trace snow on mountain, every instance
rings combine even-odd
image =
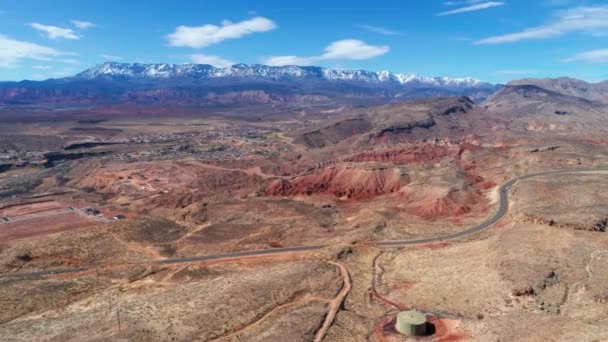
[[[272,80],[285,80],[297,78],[330,81],[347,81],[374,84],[392,84],[405,86],[409,85],[466,88],[488,87],[494,85],[471,78],[428,77],[415,74],[396,74],[385,70],[377,72],[362,70],[345,70],[327,69],[319,67],[279,66],[253,65],[238,64],[224,68],[216,68],[210,65],[198,64],[171,64],[105,63],[93,67],[75,76],[79,79],[113,78],[153,80],[189,78],[197,80],[231,78],[254,78]]]

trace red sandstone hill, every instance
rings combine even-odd
[[[351,162],[369,162],[373,161],[380,162],[387,162],[395,164],[401,164],[410,165],[426,163],[448,157],[458,157],[462,150],[459,145],[439,145],[431,143],[419,143],[409,145],[405,147],[394,149],[386,149],[366,151],[351,156],[344,159],[344,161]]]
[[[292,180],[287,180],[283,179],[272,182],[268,187],[266,191],[266,195],[271,196],[288,196],[321,194],[360,200],[372,198],[376,196],[398,192],[404,186],[409,183],[409,178],[400,167],[378,167],[374,168],[352,167],[341,165],[324,168],[316,174],[297,177]]]

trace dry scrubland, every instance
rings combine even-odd
[[[342,108],[329,115],[308,107],[294,119],[282,121],[275,115],[249,121],[223,113],[201,118],[109,118],[104,121],[34,123],[20,126],[18,134],[0,140],[9,161],[0,165],[0,218],[7,217],[0,224],[0,340],[89,340],[354,341],[404,341],[391,327],[398,311],[414,307],[427,313],[436,333],[424,340],[526,341],[596,341],[608,338],[608,274],[604,266],[608,258],[606,190],[608,186],[608,173],[566,174],[525,179],[513,185],[509,212],[495,227],[457,240],[397,248],[376,248],[370,242],[436,237],[474,227],[493,213],[498,203],[498,186],[514,177],[538,171],[608,167],[608,143],[595,111],[590,117],[557,115],[545,110],[534,111],[536,98],[521,108],[512,104],[520,93],[508,89],[481,107],[464,98],[425,100],[367,108]],[[204,261],[175,259],[243,251],[317,245],[329,246],[315,251]],[[70,273],[34,273],[79,269]],[[517,115],[505,116],[504,110],[517,111]]]
[[[236,341],[249,336],[253,339],[262,341],[271,338],[305,339],[314,335],[327,311],[328,302],[336,295],[342,285],[339,271],[332,263],[310,262],[281,263],[265,267],[250,266],[218,267],[192,266],[164,267],[148,270],[135,279],[128,281],[116,279],[117,274],[102,272],[98,275],[92,274],[69,279],[56,278],[38,282],[33,289],[18,283],[3,283],[3,312],[29,312],[24,318],[2,317],[1,334],[19,340],[28,340],[44,338],[55,340],[86,339],[108,339],[125,338],[135,340],[209,340],[219,338]],[[7,301],[15,295],[33,299],[24,303]],[[136,271],[125,269],[124,273]]]

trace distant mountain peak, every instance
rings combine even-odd
[[[576,97],[597,102],[608,103],[608,82],[592,83],[577,79],[568,77],[560,77],[558,78],[551,78],[535,79],[531,78],[513,81],[508,83],[508,86],[532,85],[564,95]]]
[[[153,80],[177,78],[178,79],[189,78],[197,80],[229,78],[255,78],[273,80],[282,80],[298,78],[305,79],[314,79],[324,81],[345,81],[375,84],[382,84],[407,86],[409,84],[461,88],[469,88],[482,87],[494,85],[469,77],[463,78],[437,77],[429,77],[416,74],[395,73],[385,70],[377,72],[364,70],[349,70],[329,69],[318,67],[284,66],[277,66],[237,64],[223,68],[218,68],[204,64],[151,64],[129,63],[108,62],[91,67],[74,77],[81,79],[116,78],[149,79]]]
[[[482,101],[503,86],[482,82],[473,78],[430,77],[416,74],[390,72],[386,70],[380,71],[331,69],[313,66],[279,66],[236,64],[222,69],[206,64],[151,64],[107,62],[92,67],[72,77],[42,81],[0,82],[0,104],[84,103],[125,103],[200,106],[210,104],[228,105],[257,103],[294,105],[307,104],[346,104],[355,106],[403,101],[408,99],[430,97],[468,96],[475,101]]]

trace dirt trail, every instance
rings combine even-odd
[[[251,176],[258,176],[263,179],[280,178],[286,178],[286,177],[264,173],[259,166],[244,169],[238,168],[228,168],[220,166],[202,163],[197,161],[191,161],[190,164],[195,164],[200,167],[213,170],[230,171],[238,171],[243,172]]]
[[[351,288],[351,282],[349,273],[345,266],[337,262],[330,262],[332,261],[328,262],[338,267],[342,276],[343,280],[343,286],[341,290],[337,296],[330,303],[328,309],[328,313],[322,326],[317,333],[315,337],[314,342],[321,342],[325,336],[328,330],[331,326],[335,320],[336,315],[349,292]]]
[[[381,266],[378,265],[378,259],[386,253],[384,251],[379,253],[374,258],[372,262],[372,278],[370,292],[370,299],[376,298],[381,302],[387,307],[391,309],[395,309],[399,311],[407,310],[408,308],[400,304],[390,300],[378,292],[377,287],[379,281],[382,277],[384,270]],[[378,267],[381,270],[378,273]]]
[[[190,266],[188,265],[184,265],[186,266],[180,266],[176,267],[172,270],[170,270],[166,276],[159,282],[163,283],[170,283],[172,280],[173,276],[179,272],[184,270]]]
[[[151,246],[145,246],[135,242],[126,241],[117,234],[109,229],[108,228],[107,232],[110,236],[112,238],[118,243],[124,246],[126,250],[141,255],[156,259],[161,259],[163,257],[158,250]],[[115,266],[119,264],[115,263],[113,264],[109,264],[106,266]]]
[[[229,341],[233,338],[238,338],[238,334],[257,326],[263,323],[265,319],[273,314],[278,311],[295,306],[299,305],[308,304],[314,302],[325,302],[326,299],[312,296],[314,297],[300,298],[295,298],[285,304],[279,305],[265,312],[258,318],[253,322],[238,329],[228,333],[228,334],[211,339],[210,342],[219,341]]]

